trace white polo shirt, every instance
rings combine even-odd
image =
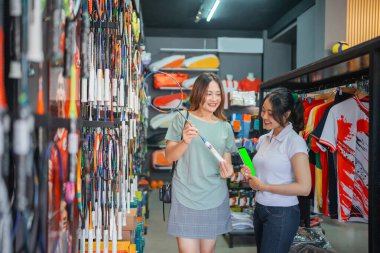
[[[300,136],[294,131],[291,122],[289,125],[283,129],[280,133],[271,140],[273,134],[273,130],[267,134],[260,136],[257,147],[257,152],[253,159],[253,163],[256,170],[256,176],[264,183],[274,185],[289,184],[294,182],[294,176],[291,164],[291,158],[297,153],[304,153],[308,156],[308,151],[306,143],[301,136]],[[296,205],[298,204],[298,200],[297,196],[289,196],[276,194],[264,191],[258,191],[256,194],[256,202],[266,206],[279,206],[284,207]]]

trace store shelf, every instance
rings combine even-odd
[[[228,242],[229,248],[233,248],[233,240],[234,236],[238,236],[245,235],[243,236],[250,235],[254,236],[254,229],[245,229],[243,230],[232,230],[232,231],[227,233],[227,235],[226,239]]]
[[[252,190],[254,193],[255,191],[254,189],[253,191],[251,187],[247,186],[239,186],[237,187],[233,186],[229,186],[229,189],[232,190]]]
[[[278,87],[286,87],[295,91],[309,92],[338,86],[351,83],[356,80],[362,78],[363,75],[368,75],[371,63],[370,60],[370,53],[380,48],[380,38],[376,38],[348,49],[338,54],[332,55],[319,60],[297,69],[291,71],[279,76],[264,82],[260,85],[261,89],[266,91]]]
[[[199,49],[181,48],[161,48],[160,51],[163,52],[184,52],[205,53],[217,53],[218,51],[218,49]]]
[[[191,72],[217,72],[220,70],[217,68],[163,68],[159,70],[162,71],[174,71]]]
[[[34,117],[34,123],[36,127],[51,128],[55,129],[56,128],[65,128],[69,129],[70,127],[71,119],[67,118],[62,118],[50,115],[51,114],[39,115],[35,114]],[[98,127],[105,128],[114,128],[121,124],[121,123],[120,119],[116,119],[113,121],[105,121],[99,120],[101,121],[92,120],[92,121],[81,119],[83,118],[77,118],[76,121],[76,125],[77,129],[81,129],[83,127],[90,127],[94,128]]]
[[[86,127],[91,127],[96,128],[94,127],[107,128],[114,128],[117,123],[118,122],[104,121],[95,121],[83,120],[83,126]]]
[[[45,115],[34,115],[34,122],[36,127],[41,127],[50,129],[63,128],[69,129],[70,127],[70,119],[57,117],[47,114]],[[77,128],[80,129],[81,124],[80,120],[77,119],[76,125],[77,123]]]
[[[250,114],[255,115],[259,114],[259,107],[257,106],[242,106],[232,105],[234,106],[229,105],[229,109],[233,109],[235,110],[239,109],[243,109],[249,112]]]
[[[251,233],[249,234],[254,234],[254,229],[244,229],[242,230],[233,230],[230,232],[228,233],[236,235],[246,234]]]
[[[169,171],[173,168],[171,166],[169,167],[157,167],[153,166],[154,171],[158,172],[159,171]]]

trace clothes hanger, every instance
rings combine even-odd
[[[364,98],[368,97],[368,93],[366,88],[367,88],[366,84],[368,80],[363,77],[361,79],[356,82],[357,87],[358,87],[355,93],[355,94],[359,99],[360,100]]]
[[[335,96],[335,92],[329,92],[331,93],[327,93],[312,95],[311,97],[315,100],[329,100],[334,98]]]
[[[346,94],[350,94],[355,95],[355,93],[356,93],[358,89],[353,87],[340,87],[340,89],[339,87],[340,91],[346,93]]]
[[[359,99],[360,100],[366,97],[368,97],[368,95],[366,91],[359,89],[358,88],[354,95],[358,97]]]

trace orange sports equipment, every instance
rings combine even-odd
[[[158,185],[156,180],[151,180],[151,184],[150,182],[151,188],[155,189],[156,187],[157,189],[157,185]]]
[[[153,83],[154,88],[159,89],[168,89],[177,88],[179,89],[177,82],[181,85],[183,81],[189,79],[189,74],[181,73],[171,73],[170,76],[163,74],[156,73],[155,75],[154,73],[154,85]],[[172,79],[174,78],[175,80]]]
[[[157,61],[150,64],[149,69],[153,71],[156,71],[163,68],[180,68],[185,59],[185,55],[171,55],[173,56],[169,56]]]
[[[160,188],[162,187],[164,183],[163,180],[158,180],[157,183],[157,187]]]
[[[153,101],[153,105],[158,108],[163,109],[179,108],[183,108],[182,103],[183,100],[187,99],[188,96],[184,93],[177,93],[173,94],[156,97]]]
[[[189,58],[184,61],[183,64],[186,68],[218,68],[220,64],[219,58],[215,55],[211,54],[204,54],[206,55],[202,55]]]
[[[139,182],[139,185],[148,185],[149,184],[148,180],[144,179],[140,180],[139,180],[138,184]]]
[[[163,149],[159,149],[161,150],[155,150],[152,154],[152,165],[154,169],[160,170],[164,170],[171,169],[172,163],[166,160],[165,155],[165,150]]]
[[[45,114],[45,109],[44,102],[43,91],[42,76],[40,76],[39,79],[38,84],[39,82],[38,90],[37,103],[36,114],[41,115]],[[42,69],[42,64],[40,64],[40,69]]]
[[[230,123],[232,123],[233,130],[236,132],[239,132],[241,129],[241,121],[239,120],[234,120]]]

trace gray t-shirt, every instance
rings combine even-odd
[[[228,192],[226,183],[226,179],[221,178],[219,174],[219,162],[212,154],[203,143],[200,137],[195,137],[192,141],[183,155],[178,161],[172,182],[173,189],[173,193],[179,202],[186,207],[198,210],[203,210],[218,207],[226,197]],[[234,142],[234,137],[231,125],[227,121],[206,122],[190,113],[189,120],[198,130],[201,135],[212,144],[221,156],[225,153],[229,153],[236,152],[237,148]],[[185,120],[181,115],[177,115],[172,122],[164,139],[177,142],[181,140],[182,132]],[[187,111],[182,114],[186,116]]]

